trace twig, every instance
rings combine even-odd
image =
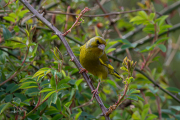
[[[79,70],[81,69],[79,68],[83,68],[82,67],[77,58],[76,58],[69,45],[62,34],[56,27],[52,26],[52,24],[48,21],[35,10],[26,0],[20,0],[29,10],[30,11],[40,20],[46,25],[53,31],[55,32],[55,33],[60,39],[66,48],[71,58]],[[99,95],[96,94],[95,97],[104,115],[106,120],[109,120],[109,117],[105,115],[107,111],[106,108],[103,103],[99,96]],[[82,73],[83,76],[91,90],[91,91],[95,90],[95,89],[91,82],[90,83],[90,79],[86,73]]]
[[[68,6],[67,9],[67,11],[65,24],[64,33],[67,29],[67,24],[69,17],[69,15],[67,15],[70,11],[70,8],[72,7]]]
[[[113,12],[104,14],[90,15],[83,15],[83,17],[104,17],[113,15],[117,15],[129,13],[140,11],[148,11],[148,9],[138,9],[134,10],[121,12]],[[45,11],[49,14],[61,14],[65,15],[78,16],[78,14],[72,13],[67,13],[59,11]]]
[[[71,29],[75,26],[79,25],[82,21],[78,22],[83,15],[84,14],[91,9],[87,8],[89,7],[85,7],[80,13],[78,17],[77,17],[75,22],[68,31],[67,31],[62,35],[65,36],[70,32],[71,32]]]

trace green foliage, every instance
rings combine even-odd
[[[174,27],[179,18],[177,14],[173,14],[172,10],[176,12],[174,7],[168,12],[159,16],[155,10],[160,10],[159,3],[146,1],[146,4],[135,1],[131,1],[131,7],[127,6],[127,0],[118,7],[119,1],[114,1],[107,1],[101,5],[110,12],[125,8],[125,11],[136,10],[133,8],[144,9],[150,9],[151,11],[128,12],[124,14],[103,16],[103,17],[84,17],[80,19],[81,25],[73,28],[66,38],[69,45],[76,57],[79,57],[79,50],[80,46],[96,35],[102,36],[106,39],[107,45],[104,51],[109,55],[113,55],[121,51],[129,49],[132,60],[126,58],[121,65],[112,59],[110,61],[115,70],[123,77],[123,80],[110,76],[106,79],[103,79],[99,89],[99,95],[106,108],[110,108],[110,105],[117,103],[119,100],[120,106],[110,114],[110,119],[117,120],[156,120],[160,117],[158,105],[160,107],[162,119],[180,119],[180,106],[174,100],[174,99],[158,88],[148,79],[150,78],[167,91],[172,93],[175,97],[179,99],[180,93],[178,86],[177,75],[180,72],[174,68],[179,65],[179,52],[176,53],[171,62],[172,66],[165,68],[164,63],[169,57],[171,53],[169,48],[175,49],[174,45],[177,39],[178,32],[168,31],[169,36],[164,35],[172,26],[168,24],[167,19],[171,22]],[[101,116],[102,112],[96,100],[91,101],[92,95],[90,89],[74,63],[68,54],[66,49],[55,33],[54,33],[41,21],[35,18],[25,6],[18,0],[14,2],[6,0],[0,0],[1,15],[0,28],[0,119],[5,120],[23,119],[28,120],[68,120],[81,120],[104,119],[104,116]],[[35,1],[30,1],[31,5],[58,29],[63,33],[73,25],[76,19],[75,16],[60,14],[53,14],[48,12],[56,10],[66,13],[69,5],[71,8],[69,12],[79,14],[83,8],[88,6],[92,10],[84,15],[93,15],[104,14],[96,4],[86,0],[63,0],[59,2],[55,0],[47,0],[43,2]],[[98,78],[89,73],[92,83],[96,88]],[[136,63],[131,61],[137,61],[136,67],[141,69],[149,78],[138,72],[134,72]],[[123,59],[130,54],[123,53],[118,56],[113,56],[119,59]],[[173,3],[168,0],[161,3],[168,8]],[[139,27],[144,25],[143,29],[138,32]],[[179,29],[177,24],[173,29]],[[82,107],[78,107],[89,102],[91,102]],[[120,34],[116,34],[117,29]],[[149,40],[143,41],[147,37]],[[121,33],[123,37],[119,38]],[[111,21],[108,20],[111,16]],[[151,37],[154,39],[150,40]]]

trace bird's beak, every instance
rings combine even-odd
[[[104,44],[100,44],[99,46],[98,44],[98,48],[104,51],[105,45]]]

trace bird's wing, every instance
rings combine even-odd
[[[111,74],[115,76],[120,79],[121,78],[117,72],[115,71],[113,67],[110,63],[110,61],[109,61],[107,56],[105,52],[104,53],[99,59],[100,63],[108,68],[109,74]]]

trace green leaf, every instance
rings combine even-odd
[[[135,111],[132,116],[133,119],[136,120],[141,120],[141,117],[138,111]]]
[[[38,46],[38,45],[37,43],[34,47],[34,48],[32,52],[32,56],[35,57],[35,54],[37,50]]]
[[[40,93],[52,91],[54,90],[51,88],[44,88],[44,89],[40,91]]]
[[[127,99],[133,100],[137,101],[139,99],[135,96],[130,95],[130,96],[127,97]]]
[[[56,89],[56,81],[54,77],[55,76],[52,76],[50,82],[52,88],[55,89]]]
[[[46,68],[42,68],[36,72],[32,78],[34,78],[38,76],[42,77],[43,76],[51,72],[51,68],[44,67]]]
[[[115,48],[111,48],[107,50],[106,53],[107,54],[117,49]]]
[[[163,51],[161,52],[166,52],[166,46],[162,44],[158,45],[158,47]]]
[[[169,87],[165,89],[169,90],[168,91],[176,93],[180,92],[180,89],[173,87]]]
[[[175,110],[180,111],[180,106],[171,106],[169,107]]]
[[[61,103],[60,98],[57,98],[56,105],[59,111],[61,111]]]
[[[76,81],[75,84],[78,88],[79,85],[83,80],[84,79],[80,79]]]
[[[145,19],[148,19],[148,16],[145,11],[141,11],[137,13],[139,14],[138,15]]]
[[[78,120],[79,116],[81,115],[82,111],[80,111],[76,114],[75,119],[76,120]]]
[[[65,83],[61,84],[58,83],[57,90],[58,88],[58,91],[71,87],[71,86]]]
[[[64,116],[62,114],[58,114],[56,115],[51,119],[54,120],[59,120]]]
[[[43,101],[47,99],[49,97],[54,93],[57,91],[53,91],[49,93],[48,93],[43,100]]]
[[[6,16],[2,18],[4,19],[11,22],[15,23],[15,19],[14,18],[9,16]]]
[[[126,49],[131,47],[131,44],[125,44],[121,46],[121,49]]]
[[[146,117],[148,113],[149,108],[145,109],[144,108],[141,114],[141,120],[145,120]]]
[[[72,102],[71,100],[70,102],[68,102],[64,105],[69,108]]]
[[[170,38],[166,37],[164,38],[159,39],[153,44],[158,44],[165,41],[169,39]]]
[[[126,39],[122,39],[118,40],[119,42],[127,44],[132,44]]]
[[[110,84],[114,87],[116,88],[116,83],[111,80],[106,80],[106,82]]]
[[[13,28],[15,32],[19,32],[19,27],[18,26],[14,26],[14,28]]]
[[[5,96],[5,101],[7,102],[11,102],[11,101],[13,97],[13,95],[11,94]]]
[[[51,97],[52,103],[56,104],[57,98],[57,93],[55,93],[57,92],[53,93]]]
[[[25,15],[23,14],[25,14],[30,11],[26,9],[27,10],[22,10],[20,11],[18,16],[21,18]]]
[[[12,37],[12,35],[8,29],[3,25],[3,36],[5,40],[6,40]]]
[[[155,16],[155,13],[151,13],[149,17],[149,18],[152,22]]]
[[[0,114],[5,110],[11,106],[11,105],[8,101],[8,103],[1,104],[0,107]]]

